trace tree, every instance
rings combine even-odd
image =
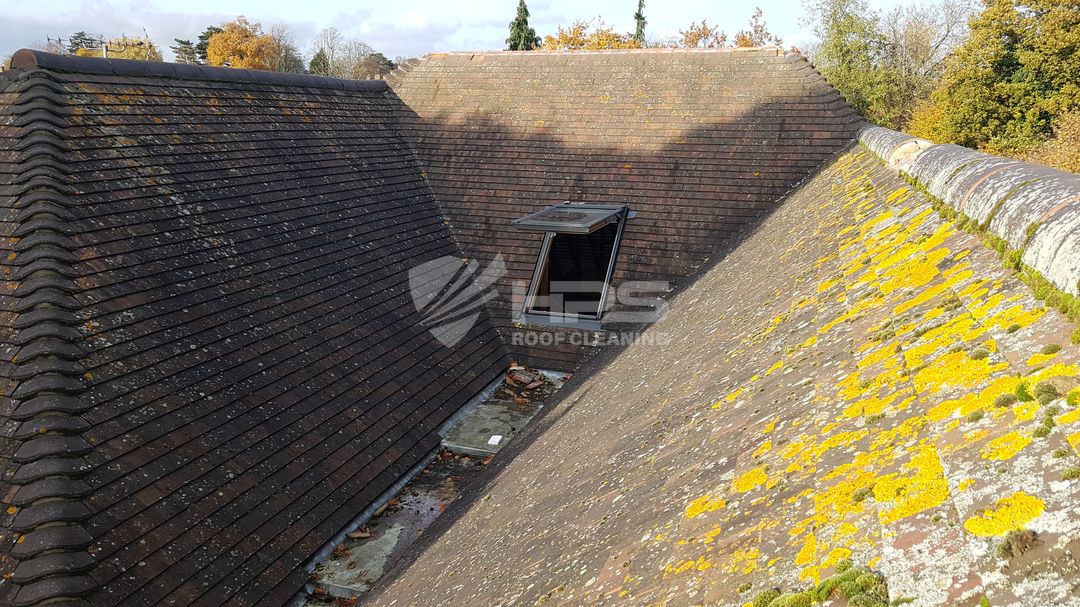
[[[881,30],[885,48],[882,68],[891,80],[883,104],[895,108],[895,123],[908,126],[915,110],[922,100],[927,99],[943,75],[946,59],[962,38],[971,7],[964,0],[943,0],[939,5],[910,5],[894,9],[881,20]]]
[[[182,64],[197,64],[198,60],[195,46],[190,40],[184,39],[174,39],[175,44],[170,47],[174,54],[174,62]]]
[[[1080,173],[1080,111],[1074,111],[1058,117],[1054,124],[1054,137],[1037,145],[1023,156],[1026,161],[1052,166],[1069,172]]]
[[[934,91],[929,101],[921,106],[913,122],[919,135],[941,142],[950,142],[1008,155],[1022,154],[1051,135],[1056,122],[1069,112],[1080,108],[1080,4],[1058,0],[983,0],[983,10],[971,20],[969,34],[948,60],[941,83]]]
[[[674,46],[681,48],[717,48],[726,46],[727,35],[724,32],[709,25],[705,19],[701,19],[700,23],[693,22],[688,26],[686,30],[680,30],[679,35],[674,42]]]
[[[141,38],[122,36],[108,40],[103,43],[105,49],[104,56],[108,58],[113,58],[149,61],[163,61],[159,48],[147,37]],[[82,56],[100,57],[103,55],[101,47],[90,48],[84,47],[76,50],[75,55]]]
[[[328,55],[324,49],[320,48],[312,58],[309,64],[309,73],[322,76],[329,76],[331,72],[331,67]]]
[[[644,15],[644,0],[638,0],[638,8],[634,15],[634,19],[636,24],[634,39],[639,45],[644,46],[645,42],[645,28],[647,21]]]
[[[101,36],[93,36],[89,35],[84,31],[78,31],[71,35],[68,40],[67,50],[68,54],[76,54],[79,49],[91,49],[100,50],[100,46]]]
[[[745,48],[749,47],[778,46],[782,45],[782,39],[769,32],[763,18],[763,13],[761,7],[756,7],[750,19],[750,28],[737,33],[735,39],[735,46]]]
[[[271,27],[269,35],[274,42],[273,56],[270,63],[270,69],[277,72],[296,73],[305,73],[305,66],[303,59],[294,42],[293,36],[285,25],[278,24]]]
[[[209,61],[207,56],[209,41],[212,36],[223,31],[221,28],[214,26],[209,26],[198,37],[199,42],[195,45],[197,61],[200,64],[205,64]]]
[[[385,75],[396,69],[396,64],[379,52],[372,52],[361,62],[362,68],[366,74],[365,77],[369,77],[377,75]]]
[[[559,26],[556,34],[544,37],[542,46],[543,50],[593,50],[641,48],[641,44],[629,34],[618,33],[604,23],[600,18],[591,22],[577,21],[567,28]]]
[[[234,20],[222,24],[222,31],[211,35],[207,47],[207,61],[209,65],[261,70],[271,70],[276,64],[280,53],[277,41],[270,35],[263,33],[259,23],[249,23],[245,17],[241,16]]]
[[[817,67],[845,98],[853,109],[874,123],[893,128],[901,128],[893,109],[886,102],[891,75],[884,67],[886,43],[880,31],[878,15],[869,9],[865,0],[818,0],[809,7],[815,34],[820,38],[813,57]]]
[[[508,50],[517,51],[526,50],[532,50],[541,45],[541,40],[536,34],[535,30],[529,26],[528,19],[530,15],[529,11],[524,0],[519,0],[516,16],[509,24],[510,34],[506,41]]]
[[[869,9],[865,0],[814,0],[807,7],[813,29],[819,40],[811,54],[817,67],[860,114],[873,123],[896,129],[903,129],[913,122],[916,111],[941,76],[944,59],[959,40],[968,12],[966,0],[938,0],[937,4],[912,5],[897,9],[884,16]]]
[[[312,42],[312,46],[317,49],[309,67],[314,74],[316,69],[325,71],[324,75],[340,78],[362,79],[389,73],[395,67],[395,63],[386,58],[383,54],[377,52],[369,45],[360,40],[344,38],[336,28],[326,28],[319,33]]]

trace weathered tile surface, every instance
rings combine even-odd
[[[831,573],[839,560],[848,559],[884,574],[894,598],[911,598],[913,605],[973,606],[985,595],[992,605],[1071,605],[1080,602],[1076,573],[1080,522],[1080,480],[1063,480],[1063,472],[1078,463],[1076,402],[1080,370],[1067,319],[1040,304],[979,240],[940,219],[923,197],[883,168],[866,148],[856,147],[799,189],[742,244],[675,300],[667,317],[650,330],[670,334],[671,345],[633,345],[565,397],[551,413],[557,420],[493,480],[485,495],[371,598],[371,605],[744,605],[766,587],[799,592]],[[1035,532],[1036,544],[1020,556],[1002,557],[997,549],[1010,529]],[[998,400],[1046,381],[1062,395],[1046,402]],[[1048,413],[1057,419],[1047,437],[1037,430]]]
[[[302,586],[310,556],[439,443],[438,426],[502,371],[507,362],[501,341],[485,316],[460,349],[443,348],[420,321],[408,288],[408,268],[427,260],[460,253],[398,129],[384,91],[34,71],[13,79],[0,104],[3,246],[3,460],[1,569],[22,586],[0,583],[0,604],[26,604],[51,596],[81,594],[93,605],[222,605],[283,604]]]
[[[615,284],[627,279],[668,281],[679,285],[720,256],[746,226],[775,208],[777,199],[848,144],[862,120],[802,57],[767,48],[546,53],[542,52],[454,53],[429,55],[389,82],[401,102],[403,133],[413,143],[425,173],[465,252],[486,263],[500,254],[509,272],[499,283],[500,297],[490,305],[496,324],[522,362],[541,368],[569,370],[582,358],[583,348],[565,343],[547,346],[515,345],[513,337],[527,330],[512,323],[514,281],[528,283],[539,251],[539,235],[511,231],[510,221],[544,206],[568,201],[628,204],[638,216],[627,224],[616,269]]]

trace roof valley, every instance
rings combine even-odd
[[[91,513],[83,501],[88,486],[80,479],[88,467],[82,456],[92,447],[80,434],[88,425],[81,415],[89,405],[80,397],[86,388],[81,356],[77,293],[79,288],[73,278],[74,244],[69,235],[74,203],[65,168],[68,150],[62,134],[71,113],[53,73],[42,70],[31,70],[11,86],[18,95],[7,111],[9,124],[23,134],[10,152],[13,158],[11,182],[0,190],[9,225],[11,295],[2,310],[13,317],[10,350],[14,352],[10,377],[14,380],[5,392],[2,406],[13,423],[7,430],[13,442],[11,476],[3,480],[12,486],[3,525],[17,538],[10,553],[18,563],[2,603],[24,605],[59,599],[74,599],[97,586],[87,572],[95,562],[86,549],[92,539],[81,523]]]

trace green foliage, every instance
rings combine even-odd
[[[920,110],[934,114],[933,119],[914,121],[921,126],[913,133],[940,142],[955,143],[1000,154],[1018,154],[1038,144],[1050,135],[1056,118],[1080,107],[1080,4],[1058,0],[983,0],[984,8],[970,23],[970,32],[966,40],[951,56],[940,85],[931,96],[930,104]]]
[[[902,130],[908,125],[919,103],[927,98],[935,87],[943,71],[946,56],[958,40],[968,9],[963,1],[943,0],[900,7],[887,14],[880,14],[870,9],[866,0],[804,0],[815,33],[820,41],[813,50],[814,63],[845,98],[852,107],[871,122],[887,127]]]
[[[1002,394],[997,397],[994,402],[994,406],[1003,408],[1011,406],[1018,402],[1019,398],[1016,394],[1009,393],[1005,394]]]
[[[1035,400],[1035,396],[1031,393],[1029,383],[1025,381],[1021,381],[1017,386],[1015,390],[1015,395],[1018,401],[1023,402],[1029,402]]]
[[[753,607],[767,607],[777,598],[781,596],[780,592],[775,589],[767,589],[756,596],[752,603]]]
[[[223,32],[223,29],[215,26],[209,26],[198,37],[198,42],[195,46],[196,57],[199,64],[207,64],[207,55],[210,38],[215,34]]]
[[[1061,346],[1058,344],[1046,344],[1041,350],[1042,355],[1050,355],[1055,354],[1061,351]]]
[[[330,61],[325,49],[320,48],[312,57],[308,69],[311,74],[323,76],[329,76],[331,72],[331,66]]]
[[[638,0],[638,9],[634,14],[634,18],[636,26],[635,31],[634,38],[640,45],[645,46],[645,26],[647,25],[647,21],[644,15],[644,0]]]
[[[198,63],[198,59],[195,46],[193,42],[187,39],[178,39],[174,39],[175,44],[170,47],[174,54],[174,62],[182,64],[194,64]]]
[[[971,350],[967,353],[967,357],[973,360],[982,360],[988,358],[990,354],[989,350],[986,347],[980,346]]]
[[[1080,466],[1072,466],[1063,471],[1061,479],[1065,480],[1075,480],[1080,479]]]
[[[1024,160],[1054,167],[1069,172],[1080,173],[1080,110],[1074,110],[1055,118],[1053,126],[1053,136],[1049,139],[1040,143],[1023,156]]]
[[[985,417],[985,413],[982,411],[975,411],[967,416],[967,421],[972,423],[976,423],[981,420]]]
[[[846,99],[853,109],[874,123],[893,128],[901,126],[884,106],[889,80],[888,74],[883,70],[885,41],[879,30],[878,16],[870,10],[865,0],[822,0],[809,8],[815,22],[815,31],[821,41],[814,57],[816,66]]]
[[[1044,381],[1037,384],[1034,390],[1034,397],[1042,404],[1047,404],[1060,396],[1060,392],[1054,384]]]
[[[536,34],[535,30],[529,26],[528,19],[530,15],[529,11],[524,0],[519,0],[516,16],[509,24],[510,34],[506,41],[508,50],[532,50],[541,46],[541,40]]]
[[[68,39],[67,53],[74,55],[81,49],[100,49],[101,36],[93,36],[89,35],[84,31],[78,31],[71,35]]]
[[[1080,406],[1080,389],[1075,389],[1068,394],[1066,400],[1067,405],[1074,408]]]

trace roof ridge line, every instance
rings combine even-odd
[[[12,70],[26,70],[41,69],[53,72],[171,79],[319,88],[347,91],[366,91],[381,92],[387,88],[386,82],[378,79],[366,80],[341,79],[323,76],[187,64],[62,55],[27,49],[20,49],[11,57]]]
[[[10,313],[14,316],[12,342],[17,349],[12,361],[11,377],[17,383],[6,399],[7,418],[16,423],[12,436],[16,445],[12,460],[17,466],[9,481],[14,488],[7,527],[19,537],[11,553],[17,563],[12,575],[11,604],[19,607],[81,597],[97,586],[87,572],[96,561],[87,549],[92,539],[82,523],[92,513],[83,501],[89,487],[81,479],[90,466],[82,456],[93,448],[81,434],[88,424],[80,415],[90,407],[81,397],[89,377],[81,361],[77,292],[79,288],[73,278],[74,243],[69,236],[72,201],[66,164],[69,148],[54,132],[65,125],[70,114],[53,74],[40,69],[24,73],[14,89],[18,96],[6,111],[29,144],[16,150],[10,184],[0,188],[0,193],[17,213],[8,262],[15,268],[11,276],[18,286],[12,293]]]
[[[769,45],[757,47],[720,47],[698,48],[666,47],[592,49],[576,49],[554,50],[536,49],[525,51],[497,50],[485,50],[469,51],[465,50],[453,51],[432,52],[423,56],[430,57],[453,55],[473,56],[478,55],[547,55],[570,54],[667,54],[680,53],[719,54],[764,54],[770,56],[784,56],[786,53],[782,47]]]

